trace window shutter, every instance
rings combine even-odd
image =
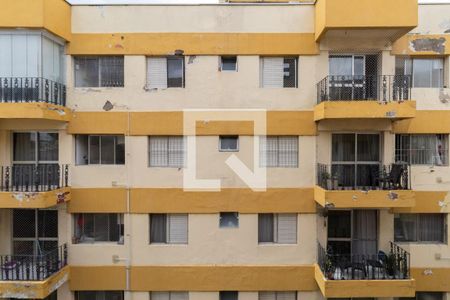
[[[295,244],[297,241],[297,214],[277,214],[277,238],[278,236],[277,242],[281,244]]]
[[[188,218],[187,214],[171,214],[167,217],[169,217],[169,234],[168,239],[169,243],[182,244],[187,244],[188,240]]]
[[[151,299],[149,300],[170,300],[170,296],[169,292],[151,292]]]
[[[170,292],[170,300],[188,300],[189,296],[188,298],[188,292]]]
[[[298,167],[298,137],[288,137],[280,136],[278,139],[278,167]]]
[[[260,166],[263,167],[277,167],[278,165],[278,141],[277,137],[269,136],[265,136],[267,137],[261,137],[260,140]]]
[[[277,88],[283,88],[284,82],[284,58],[262,58],[262,87]]]
[[[148,88],[164,89],[167,88],[167,58],[148,58],[147,69],[147,82]]]
[[[274,292],[259,292],[258,295],[258,300],[276,300],[276,293]]]
[[[171,167],[179,167],[179,168],[184,166],[184,159],[185,155],[184,138],[181,136],[178,136],[174,137],[169,137],[168,144],[168,166]]]
[[[296,300],[296,292],[276,292],[276,300]]]
[[[167,137],[151,136],[149,139],[149,157],[150,155],[149,162],[151,167],[164,167],[168,165],[168,144]]]

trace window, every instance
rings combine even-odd
[[[111,213],[82,213],[74,215],[74,234],[73,243],[84,243],[107,242],[117,242],[123,245],[124,230],[123,214]]]
[[[296,300],[296,292],[259,292],[258,295],[258,300]]]
[[[59,154],[58,151],[58,132],[15,132],[13,135],[13,159],[14,163],[57,163]]]
[[[220,71],[237,71],[237,57],[235,56],[221,56],[220,59]]]
[[[124,299],[124,295],[123,291],[79,291],[75,292],[75,299],[78,300],[122,300]]]
[[[238,300],[238,292],[236,291],[220,291],[219,294],[219,300]]]
[[[76,157],[76,165],[92,165],[96,164],[115,165],[125,164],[125,145],[124,136],[118,135],[76,135],[75,140],[76,147],[75,151]]]
[[[265,57],[261,59],[261,87],[266,88],[297,88],[297,58],[291,57]]]
[[[180,168],[184,167],[185,159],[185,140],[183,136],[149,136],[149,167],[167,167]]]
[[[150,214],[150,243],[156,243],[179,244],[188,244],[188,214]]]
[[[184,88],[185,84],[184,79],[184,56],[171,56],[169,57],[152,57],[147,59],[147,87],[150,89],[179,88]]]
[[[298,137],[294,136],[261,136],[260,139],[260,167],[265,167],[295,168],[298,167]]]
[[[92,56],[88,56],[84,57],[74,57],[75,81],[75,87],[124,87],[124,60],[123,56],[104,56],[100,57]]]
[[[395,298],[393,299],[400,300],[442,300],[443,298],[443,293],[439,292],[416,292],[416,297],[406,298]]]
[[[239,227],[239,213],[237,212],[221,212],[220,215],[220,220],[219,224],[220,228],[235,228]]]
[[[150,300],[188,300],[189,298],[189,293],[187,292],[150,292]]]
[[[289,244],[293,244],[297,243],[297,214],[272,214],[258,214],[258,239],[259,243],[268,243]]]
[[[235,152],[239,151],[239,137],[237,136],[220,136],[219,139],[219,151],[226,152]]]
[[[444,71],[443,69],[444,63],[443,59],[439,58],[414,58],[396,57],[396,75],[412,75],[412,86],[416,88],[440,88],[444,86]]]
[[[448,135],[439,134],[417,135],[397,134],[395,138],[395,160],[405,162],[415,165],[448,165]]]
[[[436,242],[443,243],[446,239],[446,214],[396,214],[394,220],[394,226],[395,242]]]

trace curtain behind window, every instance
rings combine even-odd
[[[167,215],[165,214],[151,214],[150,217],[150,243],[166,243],[167,241],[167,230],[166,226],[167,222]]]
[[[258,214],[258,241],[259,243],[270,242],[274,242],[274,214]]]
[[[355,210],[353,213],[353,234],[352,249],[352,253],[358,255],[373,255],[377,254],[377,240],[378,236],[377,223],[377,210]]]
[[[13,136],[14,151],[13,160],[16,161],[36,161],[36,156],[35,158],[37,143],[36,138],[36,134],[31,132],[26,132],[24,133],[14,133]]]
[[[444,241],[443,237],[444,229],[443,215],[437,214],[419,214],[419,222],[420,226],[419,231],[419,237],[420,241],[440,242]]]

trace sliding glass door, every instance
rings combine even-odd
[[[380,139],[380,134],[375,134],[344,133],[342,134],[332,134],[332,162],[331,175],[337,177],[339,188],[345,189],[360,188],[376,188],[376,180],[380,171],[380,154],[381,150]]]

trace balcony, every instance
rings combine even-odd
[[[48,208],[70,200],[70,189],[68,185],[68,178],[69,170],[68,165],[47,164],[43,165],[32,165],[26,164],[24,165],[0,166],[0,208]]]
[[[417,0],[379,0],[375,1],[371,0],[318,0],[315,5],[315,35],[316,41],[327,39],[340,39],[348,42],[357,39],[385,42],[392,42],[399,38],[417,26],[418,22],[418,5]]]
[[[0,77],[0,119],[44,119],[60,121],[68,121],[70,117],[70,111],[65,107],[66,103],[66,89],[65,85],[48,79],[37,77]]]
[[[411,77],[404,75],[344,75],[340,76],[327,76],[317,84],[317,104],[314,110],[314,117],[315,121],[327,119],[394,119],[411,118],[415,116],[416,105],[415,101],[411,101]]]
[[[65,244],[57,248],[41,255],[0,255],[0,298],[28,298],[32,299],[39,298],[41,299],[46,297],[60,286],[67,281],[69,276],[68,272],[67,245]]]
[[[323,207],[342,208],[380,208],[411,207],[415,205],[415,200],[414,193],[411,189],[410,180],[410,169],[408,165],[399,163],[386,166],[376,163],[336,163],[331,165],[317,164],[317,181],[314,190],[314,195],[315,201]]]
[[[410,254],[395,244],[391,242],[389,252],[380,251],[376,254],[339,254],[326,250],[319,244],[318,247],[318,264],[316,265],[315,278],[323,295],[328,298],[351,297],[413,297],[415,293],[415,282],[410,275]]]

